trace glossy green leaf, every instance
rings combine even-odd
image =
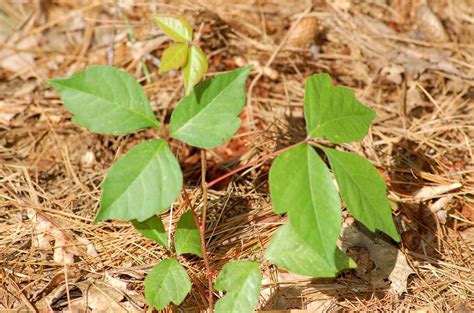
[[[215,289],[219,291],[226,291],[226,294],[216,302],[215,309],[215,313],[238,313],[253,312],[258,303],[262,279],[258,263],[244,260],[230,262],[224,265],[215,282]]]
[[[124,71],[108,66],[92,66],[85,70],[74,74],[70,78],[50,80],[48,81],[59,93],[64,104],[73,115],[72,121],[97,133],[118,135],[125,134],[148,127],[158,127],[159,124],[154,115],[147,97],[142,87],[134,78]]]
[[[172,39],[178,42],[190,42],[192,39],[192,28],[186,20],[182,17],[159,16],[155,17],[155,21],[158,25],[165,33],[167,35]]]
[[[200,47],[192,45],[189,49],[187,60],[182,70],[185,89],[187,95],[191,92],[193,88],[204,76],[208,69],[208,62],[206,56]]]
[[[140,233],[145,237],[150,239],[160,244],[169,250],[169,245],[166,231],[160,217],[154,215],[142,222],[136,220],[132,220],[132,224],[136,230]]]
[[[209,149],[220,145],[232,137],[239,127],[240,123],[238,116],[242,110],[245,102],[245,83],[251,68],[247,67],[218,75],[205,81],[196,87],[189,95],[182,99],[172,114],[169,128],[171,137],[178,139],[190,145],[201,148]]]
[[[319,255],[325,259],[328,264],[334,261],[334,252],[340,231],[341,219],[341,205],[339,197],[328,168],[313,148],[307,144],[301,144],[278,156],[273,163],[270,170],[269,179],[272,202],[276,213],[288,212],[290,223],[300,238],[307,243],[312,245]]]
[[[178,255],[189,253],[194,254],[202,258],[202,251],[201,247],[200,234],[195,222],[191,211],[188,211],[182,214],[176,228],[175,237],[175,248]]]
[[[144,282],[145,292],[145,297],[148,305],[158,310],[162,309],[172,302],[177,305],[181,304],[191,289],[191,283],[188,275],[180,263],[174,259],[166,259],[163,260],[153,267],[146,277]]]
[[[392,216],[391,208],[386,195],[386,185],[382,178],[375,168],[369,161],[364,158],[352,153],[344,152],[324,147],[324,151],[328,157],[341,193],[342,197],[351,213],[357,220],[361,222],[371,231],[380,230],[391,236],[394,240],[399,241],[400,239],[394,224]]]
[[[178,162],[170,150],[165,140],[154,140],[145,142],[136,146],[118,160],[110,169],[102,186],[103,190],[100,206],[96,221],[109,219],[126,220],[136,219],[141,223],[158,212],[166,211],[177,197],[182,187],[182,173]]]
[[[339,86],[333,86],[329,75],[324,73],[314,75],[306,79],[305,85],[304,108],[304,112],[308,136],[312,138],[325,138],[334,143],[338,144],[361,140],[367,134],[369,126],[376,115],[374,111],[365,106],[356,99],[353,91],[347,88]]]
[[[189,49],[187,44],[184,43],[172,45],[165,49],[161,58],[161,62],[159,70],[159,73],[175,69],[179,69],[181,67],[186,64]]]
[[[344,254],[339,248],[334,247],[334,261],[329,264],[324,259],[316,250],[313,245],[308,244],[300,238],[289,223],[280,227],[273,236],[268,247],[265,252],[266,259],[278,266],[289,271],[302,275],[314,277],[335,277],[337,273],[343,270],[356,267],[355,262]]]

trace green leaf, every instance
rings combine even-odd
[[[238,313],[253,312],[258,303],[262,279],[258,263],[244,260],[230,262],[224,265],[215,282],[215,289],[219,291],[227,291],[225,295],[216,302],[215,311],[217,313]]]
[[[238,116],[242,110],[245,102],[245,82],[252,67],[246,67],[218,75],[205,81],[196,87],[189,95],[182,99],[172,114],[170,124],[170,133],[171,137],[178,139],[190,145],[201,148],[209,149],[220,145],[232,137],[239,127],[240,123]]]
[[[136,146],[118,160],[110,169],[102,186],[103,190],[100,206],[96,221],[109,219],[128,220],[136,219],[141,223],[158,212],[166,211],[177,197],[182,187],[182,173],[178,162],[170,150],[166,141],[161,139],[145,142]]]
[[[187,44],[176,44],[170,46],[164,50],[161,60],[160,68],[159,69],[159,73],[160,73],[174,69],[177,69],[183,66],[186,62],[188,54],[189,49]]]
[[[289,223],[281,226],[273,236],[268,247],[265,252],[266,259],[278,266],[291,272],[306,276],[317,277],[335,277],[338,272],[345,269],[356,267],[356,263],[350,258],[345,255],[339,248],[335,247],[333,254],[334,261],[329,264],[324,259],[316,250],[313,245],[309,245],[299,237]]]
[[[182,70],[185,89],[187,95],[191,92],[193,88],[202,78],[208,69],[208,64],[206,56],[200,47],[192,45],[189,49],[189,51],[186,63]]]
[[[191,289],[191,283],[188,275],[180,263],[174,259],[167,259],[163,260],[153,267],[146,277],[144,282],[145,292],[145,297],[148,305],[158,310],[165,308],[168,304],[172,302],[177,305],[181,304]]]
[[[159,124],[155,117],[143,88],[134,78],[124,71],[108,66],[92,66],[85,70],[77,73],[66,79],[57,79],[48,81],[59,93],[63,102],[73,115],[72,121],[97,133],[118,135],[125,134],[147,127],[158,127]]]
[[[328,157],[336,178],[342,197],[351,213],[357,220],[361,222],[371,231],[380,230],[391,236],[394,240],[399,241],[400,239],[393,221],[391,208],[386,195],[386,185],[382,178],[375,168],[368,160],[353,153],[343,152],[328,148],[322,148]]]
[[[165,33],[167,35],[172,39],[178,42],[190,42],[192,39],[192,28],[186,20],[182,17],[180,17],[158,16],[155,17],[155,21],[158,25]]]
[[[132,220],[132,223],[135,229],[145,237],[150,239],[160,244],[169,250],[169,245],[166,232],[163,224],[161,220],[158,216],[154,215],[142,222],[136,220]]]
[[[293,228],[300,238],[308,244],[312,245],[318,254],[325,259],[328,264],[334,261],[334,252],[340,231],[341,219],[341,205],[338,193],[329,171],[326,165],[312,147],[307,144],[301,144],[278,156],[273,163],[269,175],[270,189],[274,211],[281,214],[288,211],[289,220]]]
[[[339,86],[334,87],[328,74],[323,73],[314,75],[306,79],[305,85],[304,112],[308,136],[312,138],[326,138],[330,141],[338,144],[362,140],[367,133],[369,126],[376,115],[374,111],[366,107],[356,99],[353,91],[347,88]]]
[[[202,258],[203,256],[201,247],[200,234],[195,222],[191,211],[188,211],[182,214],[176,228],[175,237],[175,248],[178,255],[187,253],[191,253],[196,255]]]

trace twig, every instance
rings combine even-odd
[[[208,290],[208,296],[209,312],[213,312],[213,299],[212,278],[210,266],[208,256],[205,239],[205,220],[207,208],[207,186],[203,187],[203,194],[204,204],[203,209],[202,222],[200,222],[197,214],[191,202],[187,192],[185,188],[183,188],[183,193],[184,199],[191,210],[196,225],[199,230],[201,245],[201,249],[203,254],[203,258],[206,270],[206,274],[208,278],[208,282],[209,286]],[[206,169],[205,158],[204,161],[204,176],[205,178]],[[206,185],[205,179],[204,178],[202,185]]]
[[[206,156],[206,150],[201,148],[201,183],[203,203],[202,216],[200,228],[200,235],[202,251],[207,274],[208,282],[209,285],[208,290],[209,312],[213,313],[213,289],[211,269],[210,267],[208,255],[206,247],[205,238],[206,225],[207,209],[208,204],[207,201],[207,192],[208,188],[206,180],[207,165]]]

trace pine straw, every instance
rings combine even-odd
[[[217,272],[229,259],[254,259],[259,261],[273,295],[262,300],[261,309],[298,308],[364,310],[402,310],[425,309],[431,311],[463,310],[474,293],[473,180],[474,86],[474,15],[461,0],[435,3],[433,8],[447,27],[450,42],[435,43],[412,31],[413,26],[425,22],[414,14],[419,3],[399,0],[387,4],[383,1],[326,6],[315,0],[312,10],[302,1],[264,1],[214,2],[210,5],[187,2],[126,4],[121,7],[97,3],[82,5],[70,0],[57,4],[1,2],[2,20],[13,28],[1,27],[11,40],[1,46],[31,61],[17,70],[2,69],[0,104],[0,251],[1,268],[0,307],[37,309],[63,309],[81,293],[70,286],[81,283],[97,284],[110,278],[127,282],[127,291],[135,291],[136,297],[127,296],[129,310],[142,308],[143,275],[167,252],[134,231],[130,224],[121,222],[92,223],[100,196],[99,186],[111,162],[142,140],[156,136],[151,130],[119,138],[96,135],[75,126],[56,95],[43,82],[50,77],[66,76],[91,64],[105,64],[112,59],[115,66],[127,69],[143,82],[159,118],[166,123],[172,108],[183,93],[178,75],[156,75],[157,60],[168,41],[151,21],[152,14],[185,14],[201,32],[201,42],[210,58],[210,74],[234,67],[238,56],[246,63],[267,64],[280,75],[275,79],[254,73],[247,111],[242,115],[243,127],[229,145],[209,152],[209,179],[301,139],[305,131],[302,117],[303,79],[312,73],[329,72],[337,83],[352,87],[362,101],[377,111],[378,116],[369,136],[360,144],[343,145],[346,149],[365,155],[375,163],[389,185],[390,197],[398,202],[395,213],[402,237],[401,248],[416,273],[409,278],[407,294],[398,296],[386,290],[375,290],[351,271],[331,280],[279,279],[282,275],[263,259],[263,251],[274,231],[285,219],[272,213],[267,184],[268,164],[261,164],[235,176],[209,195],[210,212],[207,237],[213,271]],[[78,247],[73,266],[64,267],[53,260],[53,249],[39,250],[35,242],[39,236],[32,218],[35,212],[51,221],[70,238],[82,238],[94,244],[97,254],[88,251],[86,243],[73,240],[67,243]],[[304,16],[316,16],[321,29],[316,39],[319,51],[283,47],[280,43],[291,23]],[[459,181],[464,186],[449,193],[452,197],[444,207],[448,216],[445,225],[428,210],[436,199],[416,200],[412,194],[423,186],[448,184]],[[198,152],[173,141],[172,146],[183,165],[188,190],[198,211],[200,204]],[[200,259],[180,257],[190,274],[195,287],[183,306],[186,311],[202,310],[205,306],[206,279]],[[174,206],[172,225],[187,206],[179,198]],[[167,213],[162,215],[166,226],[171,216]],[[397,71],[401,66],[404,71],[397,82]],[[26,40],[21,45],[12,36]],[[148,79],[143,72],[145,65],[149,72]]]

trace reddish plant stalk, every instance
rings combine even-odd
[[[203,256],[207,274],[209,287],[208,290],[209,312],[213,313],[213,289],[212,274],[211,270],[207,251],[206,247],[205,236],[206,228],[207,208],[208,204],[207,193],[208,188],[206,180],[207,164],[206,150],[201,149],[201,182],[203,205],[202,212],[202,216],[200,228],[200,233],[201,245],[203,252]]]
[[[258,159],[254,160],[231,171],[215,179],[207,184],[207,188],[211,188],[212,187],[218,183],[235,174],[262,162],[275,157],[284,152],[300,144],[308,141],[308,139],[305,140],[297,143],[271,153],[264,156]]]
[[[208,257],[206,245],[205,238],[202,225],[205,224],[204,218],[201,223],[194,208],[191,202],[187,192],[185,188],[183,188],[183,193],[184,199],[191,210],[196,225],[199,230],[201,244],[201,248],[203,253],[203,258],[206,269],[206,274],[208,278],[209,292],[207,298],[209,306],[209,311],[212,312],[213,310],[213,299],[212,278],[211,271],[209,262]]]

